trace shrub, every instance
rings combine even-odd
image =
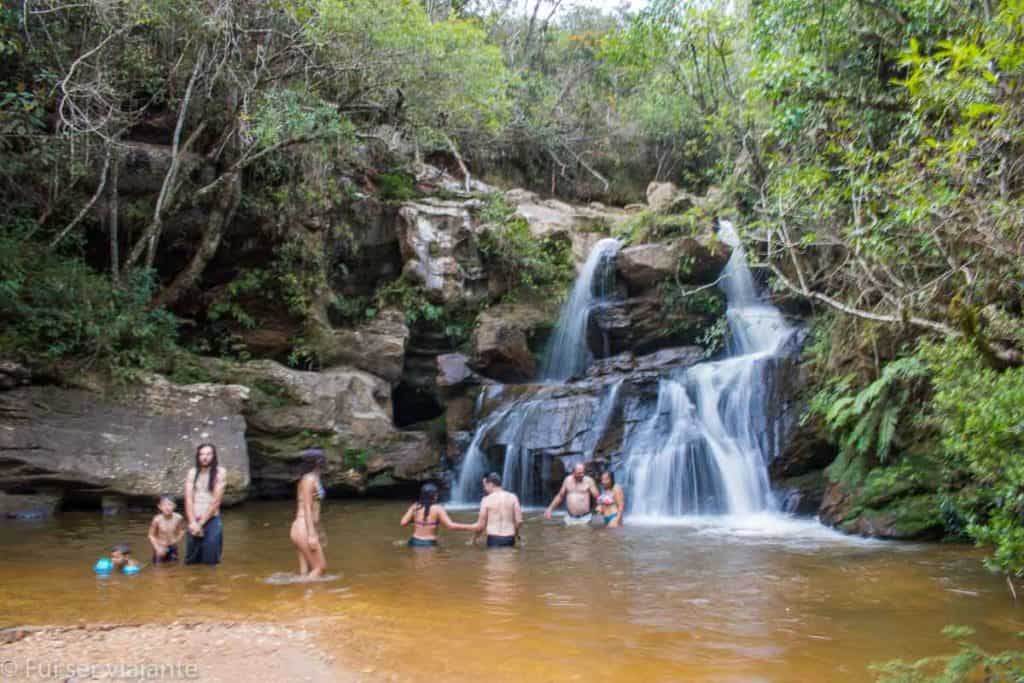
[[[0,231],[0,352],[51,361],[73,358],[120,373],[140,368],[153,368],[164,362],[176,349],[176,318],[165,309],[149,307],[156,287],[152,273],[139,270],[127,272],[119,286],[93,270],[81,258],[60,255],[46,247],[11,230]]]

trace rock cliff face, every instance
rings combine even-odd
[[[716,281],[731,252],[710,232],[623,248],[615,261],[615,297],[592,310],[586,340],[596,360],[583,376],[561,386],[536,383],[540,363],[560,302],[510,299],[488,271],[481,249],[483,193],[496,190],[479,184],[469,191],[442,170],[424,166],[415,182],[444,192],[444,197],[389,202],[367,195],[352,200],[341,213],[312,215],[303,221],[303,246],[311,263],[327,264],[319,279],[320,298],[308,320],[287,312],[277,303],[250,292],[266,322],[255,327],[231,327],[255,360],[241,362],[205,359],[199,363],[209,382],[183,386],[154,375],[138,386],[101,394],[43,384],[23,367],[0,363],[0,491],[6,492],[0,514],[41,515],[65,502],[97,502],[111,496],[147,498],[166,490],[181,495],[181,481],[199,441],[213,441],[230,473],[228,501],[293,495],[298,452],[314,444],[326,448],[328,465],[323,479],[331,492],[348,494],[411,489],[428,480],[443,480],[459,463],[480,423],[493,422],[480,445],[497,468],[507,455],[512,434],[532,454],[538,482],[558,481],[568,461],[584,457],[592,464],[621,460],[628,435],[656,411],[659,378],[705,359],[701,335],[723,315]],[[583,263],[595,242],[619,230],[636,213],[597,205],[577,206],[513,189],[503,196],[536,239],[555,237],[570,244],[577,263]],[[331,300],[361,300],[376,308],[375,291],[400,277],[434,307],[474,311],[476,316],[462,346],[452,344],[446,331],[393,307],[345,318],[330,310]],[[779,490],[791,491],[794,508],[809,512],[826,495],[821,481],[797,481],[823,466],[815,457],[804,470],[796,457],[779,466]],[[678,210],[701,200],[670,186],[652,188],[648,211]],[[133,152],[130,162],[157,172],[166,158],[146,146]],[[700,307],[672,301],[667,294],[681,286],[703,289]],[[311,370],[297,370],[280,363],[299,345],[311,356]],[[233,301],[231,288],[224,282],[203,293],[205,303]],[[246,242],[238,257],[255,266],[272,256]],[[189,172],[204,172],[198,158]]]
[[[245,438],[246,424],[241,412],[250,392],[244,386],[207,384],[175,385],[159,377],[151,377],[114,401],[87,391],[46,386],[27,386],[0,392],[0,488],[12,492],[49,494],[56,497],[97,503],[106,495],[153,499],[164,491],[181,492],[187,469],[193,465],[195,449],[202,442],[217,444],[219,460],[228,470],[227,504],[242,501],[250,491],[249,450]]]

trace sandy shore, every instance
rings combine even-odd
[[[49,627],[0,631],[0,681],[59,681],[66,682],[100,680],[135,681],[194,681],[234,683],[241,681],[291,681],[317,683],[367,681],[366,676],[348,669],[317,645],[317,633],[302,626],[242,622],[238,623],[187,623],[131,625],[97,625],[70,627]]]

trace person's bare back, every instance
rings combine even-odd
[[[502,489],[487,495],[482,501],[482,506],[486,511],[487,517],[486,532],[488,536],[507,537],[513,537],[517,535],[518,526],[522,524],[522,511],[518,496]]]

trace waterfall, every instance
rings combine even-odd
[[[631,514],[656,517],[717,513],[748,514],[777,508],[770,491],[766,467],[777,445],[769,438],[774,432],[767,413],[768,375],[781,348],[793,331],[776,308],[763,302],[758,295],[743,250],[731,223],[721,222],[719,237],[733,248],[733,253],[722,275],[722,286],[727,298],[726,316],[729,328],[729,357],[723,360],[698,364],[660,380],[657,410],[624,444],[624,468]]]
[[[541,453],[532,446],[529,428],[536,423],[540,412],[549,409],[553,393],[558,392],[559,386],[541,386],[536,394],[516,400],[490,414],[478,427],[463,459],[457,482],[452,491],[452,501],[458,505],[478,501],[482,492],[481,478],[498,465],[490,459],[484,444],[488,442],[503,450],[503,461],[500,468],[505,488],[517,493],[526,504],[545,503],[544,485],[550,480],[550,461],[543,459]],[[621,379],[606,386],[596,404],[588,422],[591,426],[584,441],[579,446],[579,455],[560,456],[565,471],[570,471],[573,465],[586,459],[583,454],[593,453],[611,424],[622,384]]]
[[[564,381],[586,369],[592,358],[586,342],[587,321],[590,308],[610,295],[614,288],[614,258],[621,245],[620,240],[605,237],[594,246],[578,276],[569,297],[563,305],[554,331],[548,345],[547,359],[543,369],[542,377],[547,380]]]
[[[614,260],[620,245],[616,240],[604,239],[593,248],[561,312],[544,373],[545,383],[516,394],[482,420],[463,459],[452,501],[469,504],[480,499],[482,475],[499,466],[506,486],[528,503],[544,502],[550,482],[552,458],[560,458],[565,468],[592,457],[611,427],[623,421],[622,441],[616,469],[625,488],[631,517],[674,517],[693,514],[747,514],[778,509],[768,482],[767,465],[778,449],[776,424],[769,408],[774,372],[785,344],[793,332],[778,310],[760,298],[738,237],[729,222],[720,223],[719,237],[734,248],[720,280],[727,299],[726,319],[729,327],[728,357],[667,372],[657,379],[656,406],[652,390],[641,400],[631,377],[605,382],[599,379],[565,382],[587,369],[593,359],[585,342],[588,310],[614,292]],[[487,387],[485,398],[493,402],[502,386]],[[625,399],[619,396],[625,381],[631,387]],[[589,395],[577,388],[589,385]]]

